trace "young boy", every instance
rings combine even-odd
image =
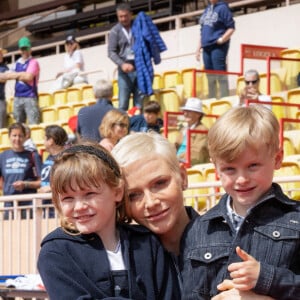
[[[133,132],[143,132],[154,131],[158,133],[160,133],[160,129],[161,129],[163,125],[163,121],[159,116],[161,109],[160,104],[156,101],[152,101],[152,100],[145,104],[145,105],[143,109],[143,114],[139,115],[136,115],[130,118],[130,131]]]
[[[289,199],[282,191],[278,184],[272,183],[274,170],[279,169],[283,158],[283,153],[279,146],[279,124],[272,112],[266,106],[252,105],[248,107],[236,107],[224,114],[214,125],[208,133],[208,146],[211,159],[215,166],[226,193],[215,207],[193,223],[184,242],[182,261],[182,277],[184,278],[183,299],[209,299],[218,293],[217,286],[225,279],[233,279],[233,287],[251,288],[255,293],[267,295],[279,300],[294,299],[300,299],[300,203]]]

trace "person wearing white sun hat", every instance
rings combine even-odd
[[[201,122],[204,115],[205,115],[202,108],[202,101],[198,98],[188,98],[185,104],[181,109],[183,112],[186,125],[182,129],[176,139],[175,145],[177,149],[177,156],[181,162],[186,162],[187,133],[187,129],[200,130],[204,131],[208,131],[208,128]],[[201,163],[205,163],[209,162],[209,158],[205,133],[192,133],[191,136],[191,164],[193,165]]]

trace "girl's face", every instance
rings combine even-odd
[[[113,125],[113,137],[118,140],[119,140],[128,134],[128,124],[125,122],[118,122]]]
[[[95,233],[99,235],[104,243],[115,235],[116,214],[116,204],[122,200],[124,190],[124,186],[117,188],[110,188],[107,184],[103,183],[100,188],[92,187],[88,187],[81,191],[78,186],[74,183],[71,188],[67,188],[67,192],[60,194],[59,200],[62,215],[78,229],[83,234]]]
[[[19,152],[23,151],[24,149],[23,143],[25,142],[25,136],[22,131],[23,130],[16,128],[18,129],[12,129],[10,134],[9,137],[12,147],[13,150]]]
[[[271,156],[266,146],[262,146],[258,151],[250,148],[246,148],[241,155],[231,162],[227,162],[221,159],[216,159],[215,163],[218,174],[225,190],[232,198],[235,211],[241,215],[245,215],[248,209],[254,206],[270,188],[273,180],[273,172],[281,167],[282,157],[282,151],[279,151]]]
[[[129,201],[128,199],[127,207],[129,214],[136,222],[146,227],[156,234],[161,235],[171,235],[177,226],[182,224],[185,214],[186,214],[183,201],[183,188],[187,183],[187,178],[183,167],[180,174],[174,174],[163,158],[157,155],[153,155],[145,159],[140,159],[125,168],[126,178],[128,186]]]

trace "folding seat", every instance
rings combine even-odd
[[[65,89],[61,89],[61,90],[54,91],[53,94],[53,105],[57,105],[66,104],[67,102],[67,93]]]
[[[158,95],[160,106],[161,104],[161,111],[162,115],[165,111],[169,111],[178,112],[180,109],[180,100],[176,91],[177,90],[171,89],[164,89],[160,91],[159,91]]]
[[[208,189],[206,188],[193,188],[191,189],[187,189],[183,192],[185,200],[185,205],[190,206],[191,206],[198,211],[205,209],[206,209],[206,201],[207,197],[202,195],[206,195],[208,193]],[[192,184],[196,184],[200,182],[205,182],[203,174],[198,170],[196,169],[188,168],[187,171],[188,181],[188,185]]]
[[[171,70],[163,72],[162,77],[163,84],[164,88],[172,88],[176,87],[176,85],[182,84],[182,81],[180,71],[174,70]]]
[[[299,59],[299,61],[295,61],[281,60],[281,68],[282,68],[286,70],[286,77],[285,84],[287,88],[288,89],[292,89],[297,87],[297,77],[300,71],[300,49],[298,48],[296,49],[290,48],[288,49],[282,50],[280,54],[280,57],[285,58],[292,58]]]
[[[212,101],[210,104],[210,110],[209,108],[210,114],[211,114],[215,115],[220,116],[230,109],[232,108],[232,103],[230,101],[224,100],[215,100],[217,101]]]
[[[45,136],[45,126],[44,126],[41,124],[37,124],[35,125],[29,125],[29,126],[31,133],[31,138],[34,142],[36,144],[43,144],[43,143]]]
[[[293,119],[297,118],[297,112],[299,112],[300,110],[300,88],[295,88],[297,89],[294,89],[287,91],[287,101],[288,103],[299,104],[299,107],[287,107],[287,111],[288,117]]]
[[[6,128],[0,128],[0,141],[2,146],[10,146],[11,143],[10,142],[8,129]]]
[[[93,92],[93,87],[94,86],[86,84],[88,85],[83,85],[81,88],[82,97],[82,101],[93,100],[95,100],[94,91]]]
[[[81,102],[82,100],[82,92],[81,88],[77,87],[70,87],[66,89],[66,96],[67,100],[66,101],[67,104],[75,102]]]
[[[53,105],[53,95],[50,93],[44,92],[42,92],[38,94],[38,103],[40,108],[43,107],[47,107]]]
[[[48,107],[44,107],[40,109],[41,117],[42,124],[43,123],[48,124],[52,124],[56,122],[57,120],[57,111],[55,106],[52,106]]]
[[[274,181],[277,181],[277,177],[278,177],[280,181],[280,177],[300,176],[300,168],[298,163],[294,161],[283,161],[282,164],[281,168],[279,170],[275,170],[274,175]],[[286,194],[291,198],[295,200],[300,200],[300,182],[294,181],[293,182],[292,178],[290,182],[279,183]]]
[[[61,105],[57,106],[57,120],[61,122],[68,122],[69,118],[74,115],[73,111],[73,107],[71,105],[67,105]]]
[[[152,87],[154,91],[155,90],[159,90],[163,88],[164,88],[163,82],[162,79],[162,75],[155,73],[157,74],[154,74]]]

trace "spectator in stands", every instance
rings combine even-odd
[[[112,153],[122,169],[128,185],[128,202],[126,207],[128,216],[138,223],[146,227],[158,236],[164,246],[173,257],[173,263],[177,262],[177,257],[180,252],[181,239],[183,240],[189,227],[188,223],[198,217],[198,213],[191,207],[184,207],[184,199],[183,192],[188,186],[186,170],[183,165],[178,162],[175,146],[161,135],[154,132],[147,133],[134,133],[123,138],[113,149]],[[245,293],[232,289],[237,295],[231,294],[227,297],[221,298],[225,300],[243,299],[247,300],[255,298],[240,298],[241,294],[245,296],[253,296],[254,294],[250,292]],[[258,296],[257,300],[271,299]],[[179,281],[181,276],[178,272]]]
[[[6,101],[5,88],[5,84],[6,80],[2,80],[4,79],[0,80],[0,128],[5,128],[7,123],[7,108]],[[7,65],[4,60],[4,56],[7,52],[7,50],[2,48],[0,48],[0,73],[4,73],[9,70],[8,69]]]
[[[51,192],[50,183],[50,172],[55,158],[60,152],[64,150],[65,147],[68,140],[68,136],[65,130],[61,126],[57,125],[50,125],[45,128],[45,138],[44,143],[45,149],[49,154],[45,161],[43,163],[41,171],[41,182],[40,187],[38,191],[40,193],[44,193]]]
[[[251,100],[268,101],[272,101],[271,96],[267,95],[263,95],[260,91],[259,87],[260,83],[260,79],[258,71],[254,69],[250,69],[245,72],[244,77],[245,87],[240,91],[239,92],[240,101],[240,105],[245,105],[245,100]],[[269,107],[270,109],[270,106],[266,106]]]
[[[153,101],[151,100],[146,103],[143,108],[143,113],[138,115],[132,116],[130,119],[130,131],[133,132],[143,132],[154,131],[158,133],[160,133],[160,131],[163,125],[163,121],[159,116],[161,110],[161,106],[160,105],[157,101]]]
[[[86,75],[83,75],[82,72],[84,72],[84,61],[83,57],[79,44],[74,35],[70,35],[66,37],[65,46],[65,50],[66,52],[64,56],[63,70],[58,72],[56,75],[56,81],[52,90],[52,91],[60,89],[64,89],[71,86],[75,84],[86,83],[88,82]]]
[[[77,130],[78,138],[80,139],[91,140],[96,142],[100,142],[101,138],[99,131],[99,127],[105,114],[110,110],[114,109],[113,105],[111,101],[113,94],[113,87],[111,83],[105,79],[101,79],[96,82],[93,88],[95,97],[97,100],[97,104],[90,106],[81,108],[78,113]]]
[[[202,53],[204,66],[205,70],[223,71],[227,71],[227,56],[231,37],[235,29],[235,23],[230,9],[227,3],[221,0],[209,0],[210,3],[205,10],[200,19],[200,41],[196,53],[196,59],[200,61],[201,49],[204,52]],[[229,95],[229,90],[227,76],[225,75],[216,75],[207,73],[209,93],[207,98],[221,98]],[[219,85],[220,91],[218,95],[217,91],[217,82]]]
[[[38,104],[38,84],[40,69],[38,61],[31,56],[31,42],[27,37],[23,37],[18,40],[18,45],[21,56],[16,63],[10,72],[0,73],[0,81],[12,80],[16,80],[15,89],[14,106],[13,111],[14,119],[17,121],[15,122],[26,123],[26,117],[29,124],[38,124],[40,121],[40,114]]]
[[[75,145],[64,151],[56,159],[51,172],[51,186],[54,204],[61,218],[61,226],[44,238],[38,260],[38,269],[44,283],[50,299],[60,300],[73,299],[123,299],[154,300],[158,299],[171,300],[181,299],[175,271],[167,254],[155,236],[142,227],[125,224],[126,218],[124,214],[127,195],[123,176],[118,165],[108,151],[99,145]]]
[[[133,46],[133,38],[131,29],[132,25],[132,11],[129,3],[120,3],[117,7],[116,11],[118,22],[111,30],[109,34],[108,49],[108,56],[118,67],[118,87],[119,93],[118,97],[119,101],[119,110],[128,111],[130,95],[133,94],[133,105],[141,109],[143,102],[143,96],[138,89],[136,72],[135,68]]]
[[[23,123],[23,125],[25,129],[25,140],[23,145],[25,150],[32,151],[37,151],[37,149],[36,145],[32,139],[31,136],[31,131],[30,127],[26,124]]]
[[[40,184],[41,167],[42,163],[39,154],[35,151],[32,152],[24,149],[24,144],[26,131],[22,123],[15,123],[9,126],[9,136],[12,148],[1,153],[0,154],[0,175],[4,181],[3,194],[5,195],[28,194],[35,193]],[[18,205],[29,205],[32,201],[21,201]],[[5,202],[5,206],[9,207],[13,206],[13,202]],[[22,213],[22,218],[26,215]]]
[[[283,153],[279,141],[279,123],[274,114],[267,108],[261,105],[251,105],[247,107],[235,107],[228,111],[219,118],[210,129],[208,135],[208,144],[210,157],[215,166],[223,187],[226,192],[214,207],[202,216],[194,221],[186,235],[183,259],[182,277],[187,279],[183,285],[184,296],[188,299],[202,298],[207,299],[218,294],[218,289],[222,289],[220,283],[225,279],[232,279],[231,286],[243,290],[250,290],[282,300],[293,299],[300,299],[300,248],[299,237],[300,229],[299,225],[300,203],[290,199],[284,194],[279,184],[272,182],[274,171],[280,169],[283,157]]]
[[[122,111],[117,110],[113,109],[106,113],[99,127],[99,131],[102,138],[101,142],[100,140],[100,145],[107,149],[109,151],[111,151],[116,144],[117,144],[119,140],[128,134],[129,123],[129,119],[127,114]]]
[[[177,149],[177,155],[181,162],[186,162],[187,155],[186,152],[187,142],[187,130],[190,129],[197,130],[208,131],[208,129],[201,121],[204,115],[202,108],[202,103],[200,99],[196,98],[188,98],[184,107],[180,107],[183,111],[186,124],[181,130],[179,135],[177,136],[175,144]],[[207,133],[191,133],[191,147],[190,151],[191,155],[190,159],[192,165],[209,162],[209,158],[207,146]]]

